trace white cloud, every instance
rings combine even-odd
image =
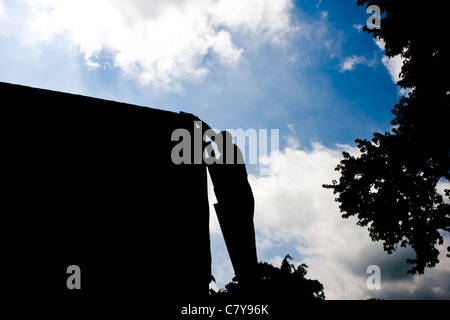
[[[385,42],[381,39],[376,38],[378,39],[373,39],[375,43],[380,49],[381,50],[385,50]]]
[[[386,67],[391,77],[392,81],[396,84],[400,79],[400,74],[404,59],[400,56],[402,55],[398,55],[391,58],[389,58],[385,56],[383,56],[382,61],[383,65]],[[385,42],[381,39],[374,39],[374,41],[376,45],[380,50],[384,51],[385,49]]]
[[[403,63],[403,58],[399,55],[389,58],[385,56],[381,59],[383,64],[387,69],[390,75],[393,82],[397,84],[397,83],[401,78],[400,79],[400,74]]]
[[[387,69],[392,80],[396,85],[401,78],[400,76],[402,65],[403,67],[404,59],[400,54],[393,57],[391,57],[383,56],[382,61],[383,64],[386,68]],[[381,39],[374,39],[375,43],[380,49],[384,51],[385,49],[385,42]],[[404,95],[409,94],[410,90],[399,88],[399,95]]]
[[[203,78],[208,72],[210,65],[205,59],[217,58],[225,66],[237,66],[243,53],[233,40],[233,33],[244,33],[258,40],[277,45],[283,44],[286,35],[296,29],[290,18],[290,11],[293,6],[291,0],[221,0],[217,1],[195,0],[146,1],[142,0],[127,1],[111,0],[90,1],[86,0],[26,0],[33,13],[29,20],[29,25],[33,33],[32,42],[51,41],[58,35],[63,35],[69,38],[73,44],[83,54],[87,67],[98,68],[105,59],[112,61],[114,67],[120,68],[127,77],[135,79],[143,85],[150,84],[156,88],[176,89],[182,79],[194,81]]]
[[[320,14],[321,19],[327,19],[328,15],[328,12],[326,11],[321,11]]]
[[[340,68],[340,72],[350,71],[354,70],[357,65],[362,64],[372,67],[375,63],[374,59],[370,60],[366,59],[364,56],[360,56],[355,55],[348,57],[341,63]]]
[[[364,25],[358,24],[353,24],[353,28],[355,28],[358,32],[362,32],[363,26]]]
[[[4,21],[6,17],[5,11],[5,7],[3,2],[4,1],[0,0],[0,34],[3,34],[4,32],[2,24]]]
[[[400,77],[401,69],[402,67],[404,62],[404,58],[400,55],[396,55],[396,56],[390,58],[385,56],[381,59],[383,64],[387,69],[391,77],[392,81],[396,84],[401,80],[401,75]],[[399,87],[398,92],[399,96],[404,96],[408,94],[408,93],[412,91],[410,89],[406,89]]]
[[[444,202],[449,203],[450,203],[449,197],[445,196],[445,191],[446,189],[450,189],[450,182],[442,178],[442,180],[438,182],[437,187],[436,185],[437,193],[438,193],[441,195],[442,195]]]
[[[310,151],[288,148],[280,153],[278,174],[266,177],[259,177],[251,176],[250,180],[255,196],[256,205],[255,214],[255,222],[258,233],[257,243],[259,251],[264,257],[264,251],[280,246],[289,245],[301,255],[309,266],[309,276],[317,279],[325,285],[325,292],[328,298],[360,298],[365,286],[355,289],[358,283],[348,266],[354,258],[358,257],[359,253],[371,244],[367,232],[348,221],[341,219],[338,206],[331,191],[322,188],[322,183],[329,183],[333,178],[338,178],[338,174],[333,170],[341,158],[342,148],[328,149],[318,143],[314,143]],[[282,255],[293,252],[278,252]],[[354,149],[347,146],[345,150]]]
[[[444,283],[450,274],[450,259],[444,258],[450,237],[446,237],[446,242],[441,248],[441,262],[436,268],[427,270],[424,276],[406,276],[406,270],[410,267],[405,262],[406,258],[412,257],[411,249],[400,249],[392,255],[387,255],[382,249],[381,243],[375,243],[370,240],[367,230],[356,225],[356,218],[342,219],[335,198],[331,190],[323,189],[321,185],[339,177],[339,173],[333,170],[342,157],[341,153],[344,149],[354,155],[358,155],[358,149],[349,146],[339,145],[334,148],[327,148],[319,143],[312,143],[312,150],[301,150],[294,144],[279,153],[279,172],[270,176],[248,176],[255,196],[255,226],[257,233],[257,247],[260,261],[267,261],[279,266],[280,258],[289,253],[298,259],[295,264],[305,262],[309,267],[307,277],[318,280],[324,284],[326,297],[330,299],[365,299],[370,297],[403,299],[414,298],[450,298],[450,287]],[[216,219],[212,216],[213,272],[218,275],[217,287],[221,287],[233,278],[231,265],[223,243],[217,244],[221,235]],[[366,285],[366,281],[369,276],[366,272],[368,266],[373,264],[379,265],[381,269],[381,290],[369,290]]]

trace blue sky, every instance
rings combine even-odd
[[[288,131],[287,124],[292,124],[302,145],[308,146],[311,139],[330,145],[334,143],[351,143],[357,137],[370,138],[374,131],[388,129],[392,116],[390,111],[398,100],[397,89],[381,60],[383,53],[375,44],[369,35],[358,31],[354,26],[364,24],[369,15],[351,1],[324,1],[318,6],[316,1],[297,1],[288,13],[292,24],[300,29],[286,34],[283,45],[273,45],[239,29],[230,31],[234,44],[243,50],[239,64],[231,68],[220,63],[213,53],[206,54],[200,64],[208,67],[208,74],[199,80],[192,81],[187,77],[178,83],[175,91],[139,84],[135,78],[125,77],[123,69],[114,66],[107,51],[100,51],[100,67],[93,69],[87,66],[75,42],[68,40],[70,31],[55,30],[51,41],[41,39],[30,42],[30,37],[40,37],[27,28],[31,14],[24,13],[21,7],[28,3],[20,1],[10,2],[3,0],[5,15],[9,13],[6,9],[21,11],[11,13],[11,21],[15,15],[23,19],[2,23],[4,31],[0,35],[2,43],[2,81],[17,83],[92,96],[169,110],[193,112],[217,128],[279,128],[282,135]],[[371,66],[366,63],[355,65],[353,70],[342,71],[341,66],[345,59],[355,55],[373,61]],[[8,27],[19,23],[19,39]]]
[[[249,168],[249,177],[257,204],[255,215],[259,259],[277,264],[288,252],[297,263],[306,262],[310,267],[309,275],[324,283],[326,296],[330,298],[365,298],[371,296],[386,298],[450,298],[450,284],[444,280],[450,275],[450,265],[442,253],[442,264],[420,277],[406,276],[404,261],[410,252],[406,249],[389,256],[382,252],[381,244],[371,242],[366,230],[355,226],[355,221],[341,219],[333,196],[329,190],[323,190],[320,185],[338,177],[333,170],[343,149],[354,152],[354,138],[372,138],[373,132],[390,130],[391,111],[401,94],[395,83],[401,63],[401,58],[389,59],[384,57],[383,45],[360,30],[369,16],[364,8],[356,6],[354,0],[259,0],[210,1],[206,0],[132,1],[98,0],[94,1],[20,0],[0,0],[0,81],[85,95],[167,110],[192,112],[217,129],[280,129],[280,171],[271,177],[259,176],[254,168]],[[214,271],[219,289],[232,278],[232,270],[214,216],[211,224]],[[365,286],[366,268],[371,264],[379,264],[385,276],[381,291],[371,291]]]

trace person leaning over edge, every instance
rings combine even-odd
[[[252,190],[248,181],[248,177],[242,152],[233,142],[233,136],[226,130],[216,134],[207,123],[202,122],[202,129],[215,143],[220,154],[217,158],[210,142],[203,142],[209,157],[213,157],[215,161],[209,161],[207,166],[209,171],[218,203],[214,205],[235,273],[233,280],[237,281],[243,292],[250,290],[257,280],[257,269],[258,265],[255,238],[254,221],[254,199]],[[201,121],[198,117],[186,114],[193,121]]]

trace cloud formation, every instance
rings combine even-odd
[[[366,58],[362,56],[353,55],[353,56],[348,57],[341,63],[340,68],[340,72],[350,71],[354,69],[358,64],[365,64],[366,62]]]
[[[393,57],[391,57],[383,56],[382,61],[383,65],[385,66],[389,73],[393,82],[396,84],[401,79],[400,75],[403,64],[405,59],[404,59],[400,54]],[[385,44],[383,40],[381,39],[374,39],[375,43],[380,49],[384,51],[385,49]],[[399,88],[398,94],[402,96],[407,94],[411,91],[407,89]]]
[[[370,67],[374,67],[377,63],[377,55],[376,52],[372,59],[368,59],[363,56],[353,55],[345,58],[341,63],[339,67],[341,73],[354,70],[358,65],[365,65]],[[392,80],[396,84],[401,78],[400,74],[404,61],[404,59],[400,54],[393,57],[388,57],[384,55],[381,60],[382,63],[386,68]],[[374,39],[375,44],[380,50],[385,51],[385,42],[381,39]],[[399,88],[398,94],[402,96],[407,94],[410,90]],[[359,33],[362,29],[362,25],[353,24],[353,27],[358,30]]]
[[[5,19],[6,17],[4,3],[3,5],[3,0],[0,0],[0,22],[1,24]],[[0,34],[4,33],[3,32],[3,26],[0,24]]]
[[[185,0],[151,1],[137,0],[130,1],[108,0],[89,1],[85,0],[26,0],[33,12],[29,25],[34,35],[34,41],[50,41],[59,35],[69,38],[72,43],[83,54],[86,65],[91,68],[105,67],[109,63],[121,69],[127,77],[137,80],[140,84],[165,89],[176,89],[182,79],[193,81],[204,78],[212,61],[218,61],[222,64],[232,67],[237,66],[244,51],[234,42],[233,35],[237,33],[243,33],[261,41],[275,45],[283,44],[286,36],[297,28],[291,20],[290,11],[293,7],[292,0],[221,0],[217,1],[197,0]]]
[[[446,248],[450,242],[450,237],[446,236],[444,245],[440,246],[441,254],[441,262],[436,268],[427,270],[424,276],[412,276],[405,274],[409,266],[405,262],[407,258],[414,257],[411,248],[399,248],[393,255],[388,255],[383,251],[381,243],[370,240],[367,230],[356,225],[356,218],[342,219],[338,204],[334,201],[335,195],[329,190],[324,189],[321,185],[339,177],[339,173],[333,170],[342,158],[341,153],[345,150],[356,156],[358,149],[345,145],[338,145],[333,148],[328,148],[319,143],[313,143],[310,150],[300,148],[298,143],[292,143],[279,154],[279,169],[276,174],[269,176],[260,176],[250,175],[249,180],[255,196],[255,226],[257,233],[257,245],[259,261],[267,261],[279,267],[283,255],[290,254],[296,259],[295,265],[305,262],[309,267],[307,276],[318,280],[324,284],[327,299],[365,299],[371,297],[390,299],[423,299],[430,298],[439,299],[450,298],[450,285],[445,281],[450,275],[450,259],[446,258]],[[213,273],[218,281],[217,287],[221,287],[232,278],[232,269],[227,257],[216,219],[212,217]],[[381,290],[372,290],[367,287],[366,282],[369,275],[366,269],[371,265],[378,265],[381,270]],[[439,188],[444,188],[444,183]]]

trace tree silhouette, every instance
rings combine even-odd
[[[450,180],[450,140],[447,133],[450,102],[450,71],[449,50],[444,35],[448,27],[445,16],[447,12],[431,5],[423,6],[411,1],[357,0],[358,5],[378,5],[382,11],[381,29],[370,29],[364,26],[364,31],[372,34],[374,38],[384,40],[387,57],[392,57],[401,54],[404,60],[400,75],[399,86],[411,92],[402,98],[392,111],[395,117],[392,121],[393,129],[383,134],[375,132],[371,141],[364,139],[356,139],[361,155],[357,158],[344,151],[344,158],[336,168],[341,174],[339,181],[333,180],[332,185],[322,185],[335,191],[344,218],[355,215],[359,218],[358,225],[363,227],[368,226],[370,236],[374,241],[382,240],[385,252],[392,253],[400,243],[401,247],[411,246],[417,257],[406,260],[413,266],[407,273],[416,274],[423,274],[425,267],[434,267],[439,261],[439,251],[435,245],[444,243],[441,231],[450,231],[450,205],[444,202],[442,196],[436,192],[436,184],[443,178]],[[450,190],[445,190],[446,197],[450,197]]]
[[[238,282],[230,282],[226,285],[224,291],[222,288],[217,294],[229,296],[241,296],[245,294],[253,296],[261,296],[272,299],[305,300],[321,300],[325,299],[324,289],[322,284],[317,280],[313,280],[305,278],[308,266],[303,263],[296,267],[287,261],[293,259],[289,254],[283,259],[280,269],[266,262],[260,262],[258,265],[258,281],[250,288],[243,289]]]

